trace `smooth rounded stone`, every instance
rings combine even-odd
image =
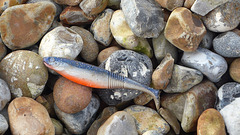
[[[172,76],[173,69],[174,67],[174,60],[171,55],[171,54],[168,53],[157,67],[154,71],[152,75],[152,82],[155,90],[156,89],[166,89],[169,83]]]
[[[120,6],[121,0],[108,0],[107,8],[108,7],[110,7],[112,9],[116,9],[116,10],[120,9]]]
[[[215,51],[219,54],[224,57],[240,57],[240,36],[233,32],[229,32],[231,31],[224,33],[223,33],[214,38],[213,42],[213,46],[214,50]]]
[[[185,0],[184,4],[184,8],[185,7],[189,9],[191,8],[193,4],[196,0]]]
[[[167,134],[170,129],[170,127],[166,121],[154,110],[150,108],[138,105],[133,105],[123,110],[125,111],[131,115],[135,120],[137,128],[138,134],[142,134],[147,131],[150,130],[154,130],[158,131],[159,134]]]
[[[197,134],[202,135],[226,135],[225,126],[223,118],[221,114],[216,109],[212,108],[205,110],[200,116],[198,120],[197,129]]]
[[[1,92],[0,97],[0,104],[1,102],[0,107],[0,112],[2,110],[11,99],[11,95],[8,85],[4,80],[0,79],[0,94]]]
[[[91,25],[90,29],[94,36],[94,39],[99,42],[105,46],[109,46],[113,38],[110,28],[110,22],[112,15],[114,11],[111,9],[107,9],[105,10],[100,14],[98,16],[93,22]]]
[[[130,135],[138,135],[138,134],[135,123],[134,118],[128,113],[124,111],[118,111],[109,117],[99,129],[97,133],[97,135]]]
[[[143,53],[150,57],[151,58],[153,54],[152,50],[147,40],[146,39],[137,37],[132,31],[126,21],[123,13],[122,10],[118,10],[113,13],[112,18],[110,22],[110,29],[114,38],[118,44],[127,49],[128,49]]]
[[[178,57],[178,53],[177,48],[173,45],[165,38],[164,33],[163,31],[157,38],[152,38],[152,41],[154,53],[155,56],[158,61],[158,62],[162,61],[162,60],[168,52],[169,53],[170,53],[174,60],[177,61]]]
[[[221,78],[223,74],[227,71],[228,66],[226,60],[221,56],[207,49],[199,47],[195,52],[184,52],[183,57],[182,55],[181,61],[183,64],[192,68],[194,68],[202,72],[207,78],[213,82],[218,82]]]
[[[80,111],[87,107],[91,100],[92,94],[92,88],[84,86],[81,85],[73,82],[63,77],[60,77],[55,84],[53,91],[53,96],[55,103],[60,110],[66,113],[72,114]]]
[[[145,132],[141,135],[162,135],[164,134],[160,133],[156,130],[149,130]]]
[[[16,135],[19,134],[29,135],[36,134],[53,135],[55,134],[55,130],[53,124],[45,107],[31,98],[25,97],[19,97],[21,98],[16,98],[9,104],[8,111],[10,124],[11,132]]]
[[[195,51],[198,47],[201,41],[206,33],[206,29],[201,21],[198,17],[191,13],[191,12],[189,9],[182,7],[178,8],[176,8],[170,15],[165,28],[164,33],[165,36],[167,40],[178,48],[185,52],[191,52]]]
[[[100,64],[106,60],[110,55],[116,51],[121,50],[121,48],[117,46],[112,46],[104,49],[99,53],[97,58],[98,64]]]
[[[213,10],[204,17],[202,19],[204,23],[207,28],[208,29],[214,32],[225,32],[231,30],[232,30],[238,26],[240,21],[239,16],[240,18],[240,10],[239,5],[240,7],[240,1],[238,0],[228,0],[230,1],[226,3],[221,5]]]
[[[83,47],[80,53],[80,55],[86,62],[90,62],[89,63],[94,61],[97,57],[99,52],[99,48],[97,43],[94,39],[92,33],[85,29],[77,26],[71,26],[73,27],[69,27],[76,32],[82,37],[83,43]]]
[[[150,102],[153,98],[152,96],[146,93],[143,93],[141,94],[135,98],[134,99],[134,103],[137,105],[145,105]]]
[[[199,117],[203,111],[209,108],[213,108],[215,104],[216,100],[216,96],[217,88],[211,81],[205,80],[199,84],[190,89],[186,94],[186,98],[185,102],[184,109],[182,117],[181,126],[184,131],[188,133],[189,132],[191,132],[196,131],[197,127],[197,121]]]
[[[130,50],[121,50],[114,52],[107,60],[102,63],[101,63],[99,67],[103,68],[109,71],[134,80],[138,82],[148,86],[150,84],[152,71],[153,69],[151,61],[146,55],[142,55]],[[125,101],[128,101],[133,99],[142,93],[142,92],[137,90],[123,89],[102,89],[97,91],[102,100],[109,105],[116,105]]]
[[[4,58],[1,62],[0,64],[0,68],[1,78],[6,81],[10,89],[13,98],[18,97],[22,97],[22,96],[34,98],[38,97],[42,92],[48,79],[48,71],[44,64],[43,63],[42,57],[35,53],[30,51],[24,50],[18,50],[20,51],[15,51],[10,53],[6,56]]]
[[[0,3],[0,15],[8,8],[13,6],[22,4],[26,3],[27,0],[1,0]]]
[[[62,135],[63,131],[63,126],[60,121],[57,120],[53,118],[51,118],[51,120],[54,126],[55,130],[55,135]]]
[[[79,54],[81,51],[83,47],[83,42],[82,38],[78,33],[71,29],[63,26],[59,26],[46,34],[42,39],[39,48],[39,55],[43,57],[48,57],[50,56],[67,58],[71,59],[75,59]]]
[[[4,134],[7,130],[9,126],[7,121],[5,117],[1,114],[0,115],[0,135],[4,135]]]
[[[64,5],[75,6],[79,5],[82,1],[83,0],[54,0],[55,2],[61,5]]]
[[[193,12],[202,16],[204,16],[217,7],[229,1],[230,0],[196,0],[193,4],[191,8],[191,12],[192,10]]]
[[[88,130],[87,135],[97,135],[98,130],[110,116],[116,112],[117,112],[117,108],[115,107],[108,107],[104,108],[102,112],[98,117],[92,124]]]
[[[108,0],[83,0],[79,5],[79,6],[86,14],[93,15],[99,14],[101,12],[107,7]]]
[[[92,15],[89,15],[85,14],[81,8],[77,6],[76,8],[76,6],[72,7],[73,6],[69,6],[65,8],[60,15],[60,19],[62,23],[69,25],[82,25],[89,24],[95,20],[96,16]]]
[[[177,119],[168,109],[160,108],[158,111],[161,116],[167,121],[172,128],[176,134],[180,134],[180,125]]]
[[[146,38],[155,38],[159,36],[160,32],[164,29],[165,25],[163,14],[161,7],[159,6],[155,0],[121,0],[121,8],[125,17],[127,23],[134,34],[139,37]],[[147,9],[152,9],[150,10],[145,10]]]
[[[231,64],[229,70],[230,75],[233,80],[239,83],[240,83],[240,67],[239,69],[240,65],[240,58],[238,58],[234,60]]]
[[[56,105],[55,103],[54,108],[54,109],[58,117],[65,125],[69,132],[70,132],[73,134],[81,134],[87,131],[87,130],[91,125],[95,118],[97,112],[100,106],[100,102],[99,99],[94,96],[92,96],[91,101],[86,108],[79,112],[74,114],[68,114],[61,111]]]
[[[40,39],[47,31],[50,28],[56,13],[56,8],[52,2],[45,1],[41,2],[28,4],[24,4],[11,7],[4,11],[0,18],[1,21],[0,26],[0,31],[2,39],[5,45],[12,50],[20,49],[28,47],[33,45],[39,41]]]
[[[184,0],[156,0],[162,7],[168,9],[166,10],[172,11],[178,7],[182,7],[184,3]]]
[[[207,31],[207,32],[205,36],[203,38],[199,45],[199,47],[206,48],[207,49],[211,49],[212,47],[212,42],[214,38],[214,35],[216,35],[212,32],[208,30]]]

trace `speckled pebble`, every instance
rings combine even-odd
[[[11,95],[8,84],[4,81],[5,80],[0,79],[0,94],[1,92],[0,97],[0,104],[1,102],[0,107],[0,112],[2,110],[11,99]]]

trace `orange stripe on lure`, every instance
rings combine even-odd
[[[160,91],[139,83],[133,80],[108,71],[104,69],[85,63],[77,61],[64,58],[56,57],[44,57],[43,60],[45,65],[49,68],[55,71],[64,77],[76,83],[86,86],[94,88],[102,88],[107,89],[122,88],[138,90],[149,94],[153,97],[157,110],[160,106]]]

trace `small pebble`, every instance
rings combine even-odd
[[[160,133],[156,130],[149,130],[145,132],[141,135],[162,135],[164,134]]]
[[[7,53],[7,49],[2,40],[0,36],[0,60],[2,60]]]
[[[121,0],[108,0],[108,5],[106,5],[112,9],[116,9],[116,10],[120,9],[120,6]]]
[[[54,126],[55,130],[55,135],[62,135],[63,131],[63,126],[60,121],[57,120],[53,118],[51,118],[51,120]]]
[[[7,121],[5,117],[1,114],[0,115],[0,135],[4,135],[4,133],[8,130],[9,126]]]
[[[182,7],[184,3],[184,0],[156,0],[162,7],[168,9],[169,11],[173,11],[174,9],[178,7]]]
[[[1,0],[0,5],[0,15],[1,15],[3,11],[4,11],[8,8],[12,6],[19,5],[27,2],[29,0]]]
[[[54,0],[55,2],[61,5],[65,5],[74,6],[79,5],[82,0]]]
[[[79,5],[79,6],[86,14],[90,15],[94,15],[98,14],[104,10],[107,6],[108,0],[83,0]]]
[[[110,47],[109,47],[103,50],[99,53],[97,58],[98,64],[100,64],[106,60],[110,55],[116,51],[121,50],[121,48],[117,46],[112,46]]]
[[[211,49],[212,47],[212,42],[214,38],[214,35],[216,35],[212,32],[208,30],[207,31],[207,32],[205,36],[203,38],[199,45],[199,47],[206,48],[207,49]]]
[[[189,9],[191,8],[193,4],[196,0],[185,0],[184,4],[184,8],[185,7]]]
[[[39,96],[36,98],[36,101],[43,105],[47,110],[51,118],[52,117],[56,117],[56,115],[53,107],[54,103],[53,95],[51,92],[49,95]]]
[[[3,110],[6,105],[11,99],[11,95],[8,85],[4,80],[0,79],[0,94],[1,92],[0,97],[0,110],[1,112],[2,108]]]
[[[231,64],[229,70],[230,75],[233,80],[239,83],[240,83],[240,67],[239,69],[240,65],[240,58],[238,58],[234,60]]]
[[[145,105],[150,102],[153,98],[152,96],[147,93],[143,93],[141,94],[135,98],[134,99],[134,103],[137,105]]]

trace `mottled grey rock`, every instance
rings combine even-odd
[[[73,133],[74,134],[81,134],[85,132],[89,127],[94,120],[97,112],[99,108],[100,104],[100,100],[93,96],[90,103],[89,104],[85,109],[77,113],[73,114],[69,114],[62,112],[54,103],[54,109],[58,117],[65,125],[69,132]]]
[[[195,52],[184,52],[184,53],[181,59],[182,63],[187,66],[197,69],[203,73],[205,75],[212,81],[214,82],[218,82],[221,78],[221,77],[227,70],[228,66],[226,60],[221,56],[207,49],[199,47]]]
[[[142,55],[130,50],[120,50],[115,52],[106,60],[106,61],[100,64],[100,67],[105,69],[111,72],[116,73],[134,80],[140,83],[147,85],[149,85],[151,80],[151,77],[153,69],[151,61],[146,55]],[[124,101],[128,101],[135,98],[136,97],[142,93],[142,92],[136,90],[122,89],[102,89],[97,91],[99,95],[103,101],[110,105],[115,105]]]
[[[228,31],[230,32],[223,33],[214,38],[213,43],[213,47],[215,51],[219,54],[224,57],[240,57],[240,36],[233,32],[232,32]]]
[[[163,15],[160,5],[159,7],[155,0],[121,0],[121,7],[127,22],[133,33],[139,37],[148,38],[158,37],[160,33],[163,29],[165,25],[164,18],[163,20]]]
[[[240,7],[240,1],[238,0],[228,0],[230,1],[218,7],[213,10],[204,17],[202,19],[205,24],[206,27],[210,30],[214,32],[225,32],[231,30],[232,30],[238,26],[240,21],[240,10],[239,5]]]
[[[199,45],[199,47],[205,48],[209,49],[212,48],[212,42],[214,37],[214,33],[208,30],[207,31],[207,32],[205,36],[203,38]]]
[[[3,115],[1,113],[0,116],[0,135],[4,135],[4,134],[7,130],[9,126],[7,121]]]
[[[192,11],[202,16],[204,16],[211,11],[220,5],[221,5],[229,1],[230,0],[196,0],[193,4],[191,8]]]
[[[195,69],[190,68],[178,65],[175,64],[173,70],[172,77],[169,84],[168,85],[166,89],[164,89],[164,92],[169,93],[181,93],[185,92],[202,81],[203,77],[202,73],[199,71]]]
[[[8,85],[4,80],[0,79],[0,112],[2,110],[11,99],[11,95],[10,90],[8,86]]]

